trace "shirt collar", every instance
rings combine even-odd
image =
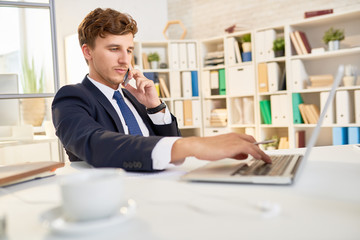
[[[110,101],[113,100],[113,97],[115,90],[91,78],[87,75],[87,78],[103,93]],[[120,93],[124,97],[122,89],[120,84],[119,83],[119,88],[117,89]]]

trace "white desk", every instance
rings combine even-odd
[[[33,239],[175,239],[340,239],[360,239],[360,150],[352,146],[338,146],[336,147],[318,147],[313,150],[310,159],[300,177],[298,182],[290,186],[276,186],[229,184],[192,183],[179,181],[179,177],[185,172],[205,163],[204,161],[190,160],[181,166],[172,168],[159,174],[142,175],[130,174],[126,181],[128,195],[136,201],[138,205],[136,215],[130,220],[110,230],[77,237],[55,235],[48,231],[39,220],[40,213],[60,204],[60,197],[57,181],[59,175],[75,172],[88,167],[82,163],[72,164],[58,171],[58,176],[20,184],[5,189],[12,194],[2,192],[0,196],[0,210],[5,211],[8,218],[8,240]],[[281,211],[274,215],[269,215],[265,212],[260,210],[257,205],[261,201],[267,201],[280,207]],[[17,196],[36,203],[29,203],[19,200]]]

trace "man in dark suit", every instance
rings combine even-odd
[[[232,133],[218,136],[201,138],[197,137],[181,138],[175,117],[169,111],[167,107],[158,97],[153,81],[146,78],[139,70],[131,69],[131,61],[134,48],[133,38],[138,29],[136,23],[129,15],[121,13],[111,9],[102,9],[98,8],[88,14],[79,26],[78,30],[80,45],[84,56],[89,66],[89,73],[84,79],[81,84],[64,86],[59,90],[54,99],[52,106],[53,120],[57,135],[63,144],[69,157],[70,161],[85,161],[96,167],[120,167],[126,170],[141,171],[163,170],[169,163],[181,164],[187,156],[194,156],[200,159],[215,160],[230,157],[237,159],[244,159],[250,154],[267,162],[271,162],[270,158],[254,144],[255,139],[249,135]],[[135,78],[136,88],[124,83],[124,77],[128,73],[130,78]]]

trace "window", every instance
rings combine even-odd
[[[1,32],[0,45],[0,110],[1,114],[0,123],[0,165],[26,161],[47,161],[51,160],[58,161],[62,159],[59,142],[54,134],[54,130],[51,121],[51,104],[53,97],[59,86],[58,81],[55,26],[54,17],[54,0],[36,0],[26,1],[0,1],[0,28]]]

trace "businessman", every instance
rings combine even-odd
[[[103,9],[97,8],[88,14],[78,27],[79,42],[85,59],[89,67],[89,72],[80,84],[63,86],[57,93],[53,101],[52,107],[53,121],[57,135],[61,141],[71,161],[85,161],[96,167],[120,167],[129,171],[151,171],[164,169],[170,163],[181,164],[187,156],[194,156],[200,159],[216,160],[228,157],[241,160],[247,158],[249,153],[255,158],[270,162],[270,158],[254,143],[255,139],[251,136],[243,134],[232,133],[211,137],[193,137],[181,138],[175,117],[170,113],[166,104],[159,99],[153,81],[148,79],[138,70],[131,68],[131,61],[134,48],[133,38],[137,32],[137,25],[135,20],[130,16],[111,9]],[[136,88],[124,82],[124,78],[126,74],[136,82]]]

